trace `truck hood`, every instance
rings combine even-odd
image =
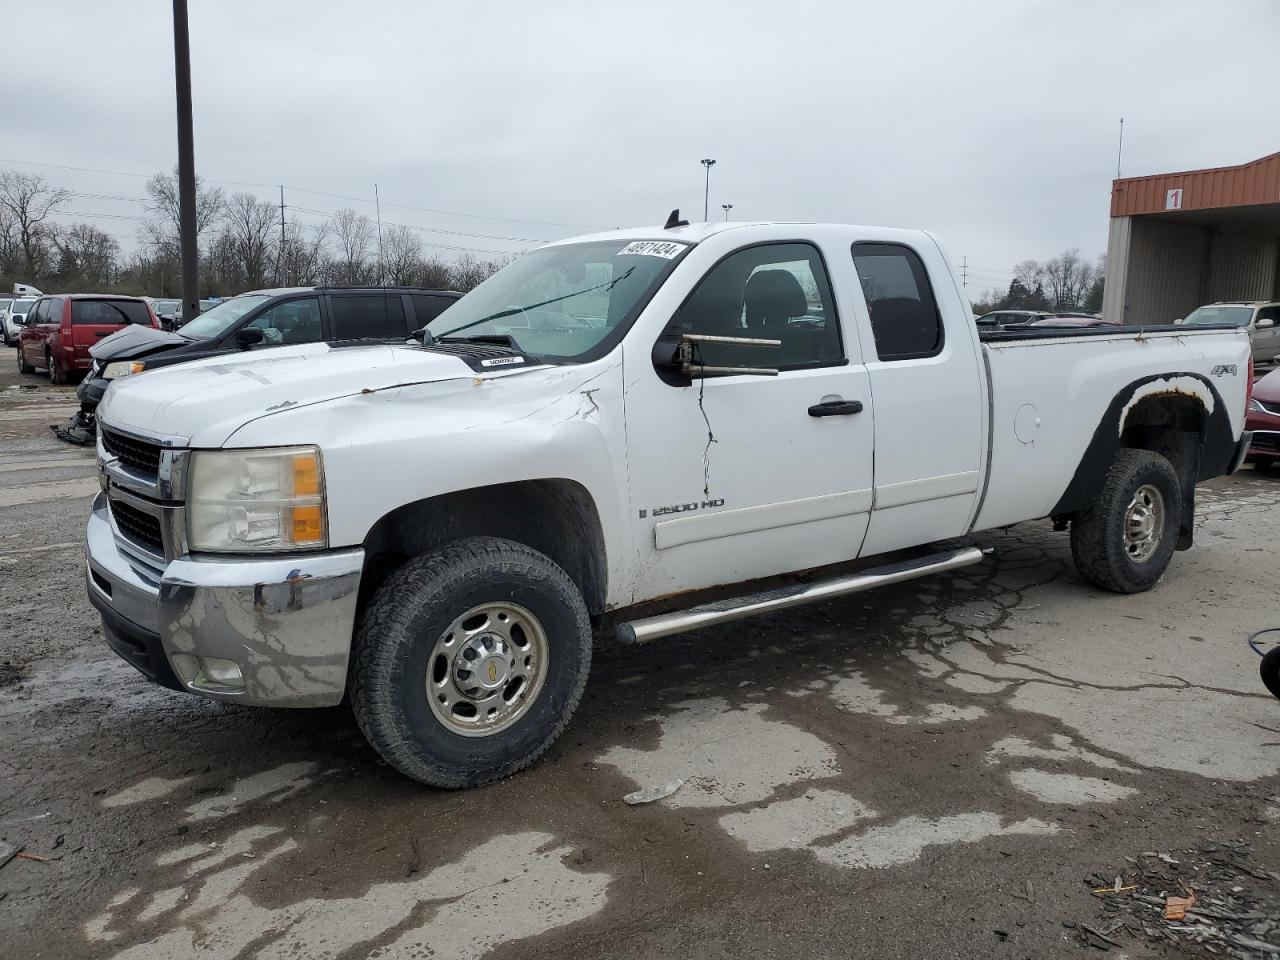
[[[194,342],[175,333],[136,324],[130,324],[99,341],[89,348],[89,352],[92,358],[104,363],[115,360],[136,359],[146,356],[168,347],[187,344]]]
[[[207,358],[113,381],[97,411],[102,424],[172,441],[175,446],[220,447],[237,429],[258,418],[355,394],[398,386],[477,376],[461,359],[408,346],[375,345],[334,348],[322,343],[295,347],[279,347],[256,354]],[[514,375],[485,373],[486,377]]]

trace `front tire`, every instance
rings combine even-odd
[[[1071,530],[1072,555],[1079,573],[1092,583],[1111,592],[1132,593],[1147,591],[1163,576],[1176,546],[1182,511],[1181,488],[1175,469],[1165,457],[1148,450],[1121,449],[1109,471],[1096,502],[1074,518]]]
[[[367,740],[392,767],[423,784],[446,788],[469,787],[499,779],[530,765],[550,747],[571,718],[585,686],[591,659],[591,626],[581,594],[565,572],[546,556],[518,543],[495,538],[472,538],[451,543],[435,553],[408,561],[380,587],[362,618],[354,643],[349,691],[355,717]]]
[[[1264,656],[1260,665],[1260,675],[1265,686],[1275,697],[1280,698],[1280,645],[1268,651]]]

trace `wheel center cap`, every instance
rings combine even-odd
[[[481,634],[471,639],[459,653],[455,666],[459,686],[464,689],[478,687],[486,691],[494,691],[502,688],[508,683],[510,675],[510,655],[507,643],[503,638],[493,634]]]

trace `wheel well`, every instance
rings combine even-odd
[[[1197,397],[1178,392],[1151,394],[1138,402],[1128,414],[1120,438],[1120,447],[1148,450],[1163,456],[1171,463],[1178,476],[1183,500],[1182,520],[1179,532],[1178,549],[1188,549],[1193,543],[1195,487],[1200,475],[1206,428],[1207,413],[1203,404]]]
[[[498,537],[519,542],[546,555],[563,569],[579,589],[589,612],[595,615],[604,611],[607,594],[607,567],[603,532],[594,502],[584,486],[568,479],[542,479],[495,485],[450,493],[403,505],[377,520],[365,539],[366,562],[361,584],[361,608],[385,578],[406,559],[433,551],[448,542],[474,536]]]

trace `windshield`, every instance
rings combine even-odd
[[[25,316],[35,302],[35,299],[20,299],[13,302],[10,312],[13,315],[18,315]]]
[[[1225,324],[1240,327],[1248,326],[1253,312],[1253,307],[1243,306],[1203,306],[1195,310],[1186,317],[1183,323],[1199,325],[1214,324]]]
[[[579,360],[618,341],[634,311],[661,282],[677,257],[689,247],[679,242],[617,240],[543,248],[530,253],[495,274],[433,320],[427,328],[436,339],[509,337],[520,353],[554,362]]]
[[[180,331],[182,336],[192,339],[215,339],[224,333],[246,314],[270,298],[265,295],[246,295],[223,301],[183,326]]]

